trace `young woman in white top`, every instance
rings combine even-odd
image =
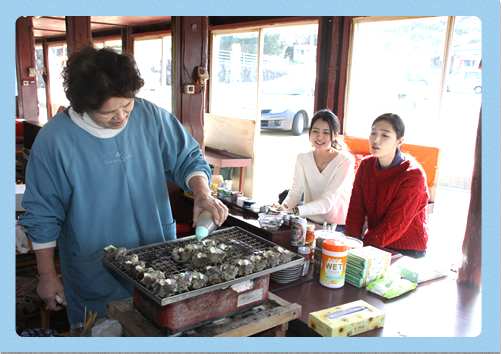
[[[319,223],[337,224],[337,231],[345,232],[345,221],[351,194],[354,177],[354,168],[355,160],[351,153],[336,140],[340,126],[338,119],[330,110],[320,110],[314,116],[310,125],[309,138],[314,149],[306,153],[302,153],[297,156],[293,183],[287,196],[281,206],[285,210],[309,219],[314,222]],[[301,199],[304,194],[304,205],[298,205]]]

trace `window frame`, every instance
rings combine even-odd
[[[263,74],[262,69],[263,61],[264,31],[271,28],[292,27],[306,25],[317,25],[319,29],[321,22],[319,17],[294,17],[286,19],[277,19],[269,21],[265,20],[264,21],[237,23],[226,25],[218,25],[211,27],[209,35],[210,61],[210,72],[215,73],[217,72],[215,56],[219,54],[213,49],[215,36],[220,35],[238,34],[258,32],[257,69],[256,95],[255,118],[259,130],[261,117],[260,102],[260,92],[263,79]],[[209,94],[208,112],[212,114],[218,114],[213,112],[213,106],[211,96]],[[209,93],[214,92],[215,80],[210,80]]]
[[[452,50],[452,43],[455,26],[455,16],[377,16],[371,17],[354,17],[351,22],[350,29],[350,34],[349,51],[347,65],[347,70],[345,94],[344,108],[343,129],[342,134],[347,135],[347,123],[350,118],[350,95],[352,70],[354,65],[354,48],[357,41],[356,39],[357,25],[362,23],[398,21],[414,19],[418,19],[442,17],[447,17],[445,39],[443,53],[441,57],[443,65],[442,64],[439,85],[438,108],[436,114],[436,126],[438,125],[440,120],[444,96],[446,93],[446,81],[450,68],[450,58]]]
[[[173,41],[172,31],[159,31],[154,33],[138,34],[134,34],[131,36],[132,42],[132,55],[135,56],[135,46],[137,41],[150,40],[160,39],[162,48],[161,49],[161,78],[160,76],[161,87],[166,87],[167,72],[164,64],[169,58],[171,61],[171,76],[173,72],[173,68],[174,58],[175,52],[172,45]],[[168,53],[167,46],[164,45],[165,38],[171,37],[171,54],[169,57]],[[173,110],[174,104],[174,98],[173,100],[174,91],[172,91],[170,101],[171,99],[171,111]]]

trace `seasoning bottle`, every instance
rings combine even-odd
[[[347,257],[347,245],[342,241],[338,239],[328,239],[323,242],[322,249],[322,257],[319,281],[321,285],[330,288],[339,288],[344,286]]]
[[[304,259],[302,274],[302,276],[304,276],[308,274],[310,262],[310,248],[306,247],[298,247],[298,252]]]
[[[199,215],[197,222],[196,230],[195,231],[198,242],[199,241],[206,237],[217,228],[217,226],[214,222],[213,215],[209,211],[205,210]]]
[[[210,187],[212,197],[213,196],[216,196],[214,195],[218,193],[218,184],[214,183],[212,183]]]
[[[307,223],[306,233],[306,237],[305,241],[306,245],[308,242],[309,244],[315,241],[315,224],[311,223]]]

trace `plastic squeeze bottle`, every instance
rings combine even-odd
[[[195,232],[196,234],[197,240],[200,241],[214,231],[217,227],[218,226],[214,223],[213,214],[206,210],[204,210],[200,215],[197,221],[197,224]]]

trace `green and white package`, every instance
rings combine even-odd
[[[380,279],[378,279],[367,285],[366,289],[383,297],[390,299],[401,295],[416,288],[417,284],[410,281],[406,279],[402,279],[399,275],[391,275]]]

